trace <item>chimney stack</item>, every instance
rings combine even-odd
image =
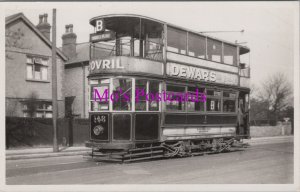
[[[62,36],[62,50],[65,55],[70,59],[74,59],[76,56],[76,42],[77,36],[73,31],[73,26],[72,24],[64,26],[66,30],[65,32]]]
[[[50,31],[51,27],[49,23],[47,21],[48,14],[44,13],[46,14],[40,15],[39,16],[39,24],[36,26],[39,31],[49,40],[50,40]]]

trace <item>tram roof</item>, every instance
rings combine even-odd
[[[95,24],[96,20],[100,19],[104,19],[109,22],[109,26],[110,25],[118,24],[120,18],[124,19],[124,20],[132,22],[133,21],[137,22],[140,19],[142,19],[149,22],[149,23],[153,22],[161,24],[165,24],[172,27],[185,31],[197,34],[201,36],[206,37],[223,42],[231,45],[240,47],[240,54],[245,54],[249,52],[250,50],[251,49],[246,46],[244,46],[240,45],[214,37],[207,35],[205,35],[199,32],[195,31],[182,27],[169,23],[156,19],[145,16],[134,14],[106,14],[108,15],[103,15],[91,18],[90,20],[90,24],[94,26],[95,26]],[[121,26],[124,27],[124,25]]]

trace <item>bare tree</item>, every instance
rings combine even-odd
[[[269,114],[269,118],[271,118],[276,121],[277,121],[278,114],[289,105],[289,100],[291,96],[292,92],[292,88],[290,83],[288,82],[287,77],[282,73],[280,72],[275,74],[268,78],[262,86],[262,88],[260,92],[259,97],[261,101],[266,101],[268,105]]]

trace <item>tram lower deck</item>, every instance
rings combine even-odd
[[[180,151],[185,154],[193,152],[203,152],[222,151],[229,148],[238,140],[249,137],[248,117],[241,113],[247,105],[247,93],[237,89],[207,85],[196,83],[181,84],[176,82],[137,77],[119,76],[99,79],[95,78],[90,80],[91,87],[90,92],[91,99],[90,102],[90,141],[85,144],[89,147],[92,147],[94,151],[104,154],[124,153],[131,150],[141,149],[143,154],[145,153],[142,149],[150,149],[163,148],[164,153],[167,153],[170,157],[170,149],[174,157],[177,148],[176,156]]]

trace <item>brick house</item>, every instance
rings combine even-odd
[[[27,19],[23,13],[19,13],[6,17],[5,22],[5,35],[6,39],[5,48],[5,71],[6,75],[5,79],[6,89],[6,116],[29,117],[39,117],[52,118],[52,85],[51,81],[52,65],[52,53],[51,48],[52,44],[50,40],[50,33],[51,27],[47,20],[48,14],[40,15],[38,25],[36,26]],[[67,58],[61,50],[57,49],[57,56],[58,102],[58,113],[59,117],[64,117],[64,98],[65,98],[63,89],[64,75],[64,64]]]

